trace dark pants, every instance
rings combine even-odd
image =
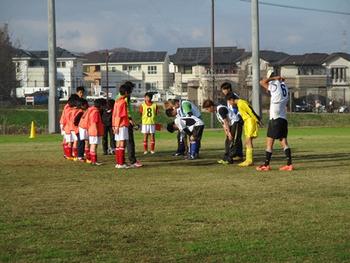
[[[85,140],[80,140],[80,138],[79,134],[77,134],[78,140],[77,149],[78,147],[78,158],[84,158],[85,142]]]
[[[204,125],[202,125],[200,126],[194,127],[194,129],[193,134],[196,139],[197,144],[197,148],[196,153],[198,156],[199,152],[199,151],[201,147],[201,141],[204,129]]]
[[[113,130],[111,126],[104,126],[104,134],[102,139],[102,143],[104,155],[108,153],[108,138],[109,136],[110,144],[110,148],[112,148],[114,150],[116,147],[116,143],[114,139],[114,135]]]
[[[242,128],[243,126],[241,122],[236,122],[231,126],[230,127],[230,132],[233,138],[234,139],[230,140],[226,136],[225,145],[225,151],[223,159],[231,163],[233,162],[232,158],[235,157],[243,157],[242,133]]]
[[[187,135],[184,135],[182,139],[181,138],[181,133],[182,132],[178,131],[177,138],[177,143],[178,145],[176,153],[179,154],[185,154],[186,150],[186,145]]]
[[[126,140],[127,147],[128,157],[130,163],[133,164],[137,161],[135,153],[135,145],[133,129],[133,125],[130,124],[128,127],[128,134],[129,138],[127,142]]]

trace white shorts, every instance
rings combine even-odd
[[[95,144],[97,145],[101,143],[101,137],[97,136],[89,136],[89,144]]]
[[[65,136],[65,133],[63,128],[63,124],[60,124],[61,135],[64,136]]]
[[[65,142],[68,143],[72,143],[73,141],[73,137],[71,133],[70,134],[66,134],[65,132],[64,139],[65,137]]]
[[[115,134],[115,141],[124,141],[129,139],[128,132],[128,127],[120,127],[119,129],[119,133],[117,134]]]
[[[142,124],[142,127],[141,132],[144,134],[154,134],[155,132],[155,125],[153,124]]]
[[[87,129],[84,129],[79,127],[79,134],[80,140],[88,140],[89,138],[89,137]]]
[[[73,141],[78,141],[78,138],[75,132],[73,131],[71,131],[71,134]]]

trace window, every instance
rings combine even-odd
[[[157,66],[148,66],[148,74],[157,74]]]
[[[88,66],[83,66],[83,72],[90,72],[90,67]]]
[[[16,72],[19,73],[20,71],[20,63],[18,62],[15,63],[16,68]]]
[[[65,68],[66,66],[66,62],[57,62],[56,64],[57,68]]]
[[[347,79],[346,72],[346,68],[344,67],[340,67],[336,68],[331,68],[331,77],[333,81],[340,82],[345,82]]]
[[[140,71],[141,69],[141,65],[123,65],[123,71]]]
[[[96,65],[95,68],[95,72],[100,72],[101,68],[100,65]]]
[[[157,88],[157,83],[155,82],[151,82],[153,83],[146,83],[146,91],[150,91],[158,89]]]
[[[64,86],[65,82],[64,79],[59,79],[57,80],[58,82],[58,86],[62,87],[65,86],[65,84]]]
[[[184,66],[183,71],[184,74],[192,74],[192,66]]]
[[[112,72],[116,72],[116,67],[112,67]]]

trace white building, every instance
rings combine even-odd
[[[49,89],[48,84],[48,51],[29,51],[18,49],[14,58],[13,56],[13,61],[16,65],[16,77],[20,85],[16,89],[16,97],[21,98],[39,91],[46,91]],[[75,92],[76,87],[83,84],[83,58],[66,50],[58,47],[56,51],[57,63],[57,83],[58,91],[62,99],[67,99],[71,94]]]
[[[126,81],[132,81],[135,85],[133,96],[139,97],[143,97],[147,91],[157,92],[163,96],[169,88],[169,59],[166,52],[148,52],[128,51],[126,52],[115,52],[111,54],[108,60],[108,83],[109,91],[113,98],[117,92],[117,88]],[[93,52],[85,56],[86,60],[84,63],[85,80],[90,82],[91,87],[100,84],[105,92],[107,85],[107,56],[101,52],[97,56],[95,51]],[[101,74],[95,74],[96,79],[92,80],[93,76],[92,77],[91,67],[99,70]],[[86,70],[90,70],[88,73]]]
[[[350,54],[344,53],[333,53],[327,57],[323,64],[327,69],[328,81],[328,97],[341,103],[350,104]]]

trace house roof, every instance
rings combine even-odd
[[[337,53],[333,53],[328,56],[325,60],[326,61],[332,60],[333,59],[337,57],[341,57],[349,61],[350,61],[350,54],[342,52],[335,52]]]
[[[38,50],[32,51],[20,49],[17,49],[15,56],[16,58],[27,57],[39,59],[47,59],[48,57],[48,51],[44,50]],[[80,56],[63,48],[57,47],[56,50],[56,57],[59,58],[79,58]]]
[[[116,52],[111,54],[109,61],[111,63],[126,63],[149,62],[161,62],[165,61],[167,53],[168,52],[162,51],[150,51],[146,52],[132,51],[128,51],[126,52]],[[86,61],[85,63],[102,63],[106,62],[106,54],[103,52],[98,51],[94,51],[85,55]]]
[[[285,58],[289,56],[289,54],[283,52],[279,52],[270,50],[260,50],[259,54],[260,58],[272,64]],[[249,57],[251,57],[251,52],[246,52],[242,55],[241,59],[245,59]]]
[[[170,60],[175,64],[182,65],[206,65],[210,64],[211,49],[208,47],[193,47],[191,48],[178,48],[176,53],[170,56]],[[244,49],[239,49],[236,47],[215,47],[214,52],[215,64],[231,64],[237,62],[244,52]]]
[[[299,55],[291,55],[273,64],[278,65],[280,66],[283,65],[301,65],[299,66],[306,65],[322,65],[325,60],[328,56],[328,54],[324,53],[305,53],[307,54]]]

